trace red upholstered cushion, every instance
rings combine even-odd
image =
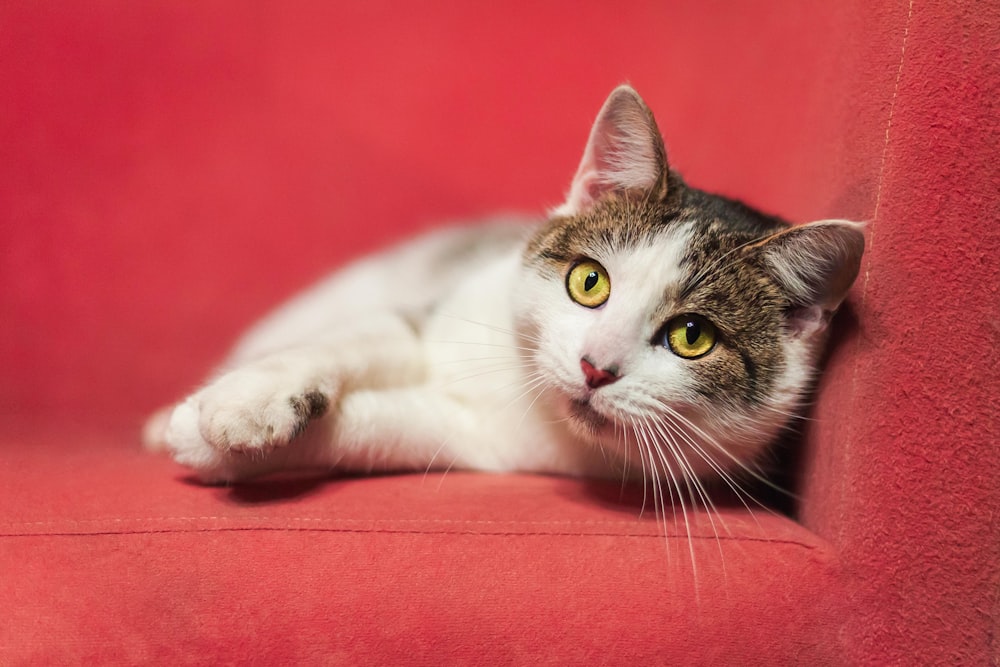
[[[995,160],[1000,6],[968,1],[710,3],[338,3],[150,2],[3,2],[0,9],[0,664],[299,662],[801,664],[987,664],[997,656],[1000,573],[998,436],[1000,232]],[[672,163],[691,181],[800,221],[841,216],[869,221],[869,251],[801,441],[803,468],[788,471],[800,494],[800,524],[735,505],[723,510],[728,532],[698,514],[688,543],[680,520],[663,539],[654,518],[611,486],[543,477],[407,476],[215,489],[193,485],[179,468],[138,450],[142,416],[193,388],[248,322],[332,265],[441,220],[507,209],[538,211],[557,203],[575,168],[591,121],[608,90],[629,80],[656,111]]]
[[[457,473],[327,481],[296,480],[227,488],[200,487],[169,463],[121,449],[120,439],[86,432],[45,434],[33,428],[0,467],[0,487],[20,501],[0,519],[0,599],[6,600],[0,632],[0,656],[8,663],[171,664],[258,661],[262,664],[439,664],[443,662],[510,664],[611,662],[618,664],[740,664],[749,655],[762,664],[781,664],[794,655],[811,664],[827,664],[840,654],[836,629],[839,568],[829,545],[791,521],[758,510],[751,519],[744,509],[723,509],[714,526],[703,514],[691,518],[693,539],[687,539],[682,519],[668,521],[671,537],[666,540],[650,506],[640,518],[641,494],[620,500],[620,487],[538,476],[494,476]]]

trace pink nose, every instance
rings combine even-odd
[[[620,376],[616,374],[617,369],[613,367],[604,370],[595,368],[586,358],[582,358],[580,364],[585,377],[587,386],[592,389],[596,389],[603,386],[611,384],[618,380]]]

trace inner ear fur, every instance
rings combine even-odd
[[[627,85],[622,85],[612,91],[595,120],[579,166],[572,183],[566,202],[553,212],[558,215],[574,215],[584,212],[607,195],[629,191],[651,193],[654,199],[663,199],[667,195],[669,175],[665,148],[652,112],[634,89]]]
[[[790,315],[797,330],[810,331],[823,328],[844,299],[858,274],[865,243],[862,224],[844,220],[824,220],[796,226],[767,238],[752,247],[759,254],[763,268],[785,293],[790,301]]]

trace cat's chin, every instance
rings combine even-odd
[[[593,438],[611,433],[614,429],[614,421],[601,413],[591,405],[590,400],[571,398],[567,400],[568,422],[573,430],[579,434]]]

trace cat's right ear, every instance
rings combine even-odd
[[[584,154],[571,186],[566,202],[553,211],[553,215],[570,216],[583,213],[608,194],[630,190],[639,191],[659,199],[666,197],[669,172],[664,145],[652,113],[635,90],[627,85],[621,85],[610,94],[593,125]]]
[[[790,305],[788,316],[790,327],[794,335],[808,337],[825,329],[832,316],[846,296],[858,273],[865,244],[863,224],[842,220],[826,220],[792,227],[766,239],[751,248],[761,253],[765,269],[785,293]]]

